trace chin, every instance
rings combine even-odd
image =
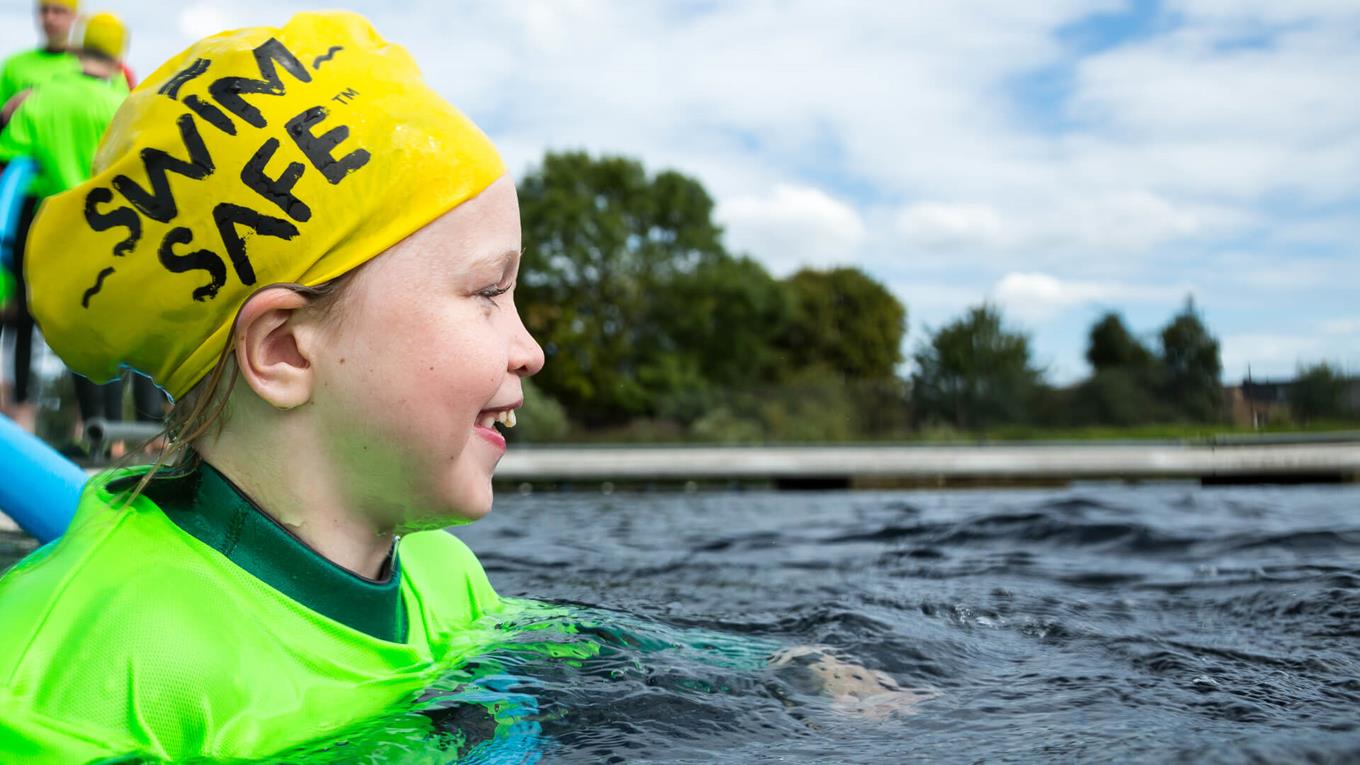
[[[438,509],[426,511],[417,516],[406,518],[401,525],[400,531],[404,533],[425,530],[438,529],[467,524],[485,517],[492,510],[492,500],[490,487],[488,486],[484,497],[468,498],[443,504]]]

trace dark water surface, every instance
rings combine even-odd
[[[613,657],[543,681],[539,693],[550,762],[685,762],[888,763],[904,761],[1360,762],[1360,487],[1204,488],[1192,484],[1092,485],[1051,490],[501,496],[491,517],[457,532],[478,553],[500,592],[593,606],[600,616],[681,644],[710,644],[721,657],[724,640],[769,646],[824,645],[907,686],[934,688],[941,696],[883,720],[845,712],[796,675],[736,658],[728,666],[690,651],[619,650]]]
[[[488,678],[475,667],[447,678],[453,693],[524,694],[544,737],[535,749],[546,763],[1249,762],[1360,762],[1360,487],[1204,488],[1189,484],[1087,484],[1064,489],[894,492],[501,495],[491,517],[456,532],[478,553],[499,592],[565,605],[558,637],[552,627],[518,633],[564,651],[509,652],[484,663],[511,680]],[[939,694],[910,708],[838,705],[806,667],[770,666],[780,649],[818,645],[908,687]],[[400,714],[367,726],[378,744],[365,749],[362,736],[289,762],[445,763],[451,756],[428,744],[429,720]],[[470,738],[494,728],[475,700],[447,704],[435,724]],[[19,557],[29,543],[13,534],[0,536],[0,569]],[[571,654],[572,641],[603,647],[597,654]]]

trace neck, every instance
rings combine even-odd
[[[395,541],[395,528],[378,523],[342,491],[346,483],[323,459],[324,450],[300,443],[285,432],[256,449],[242,450],[225,436],[210,444],[198,444],[199,451],[208,462],[233,481],[263,510],[318,553],[337,565],[366,578],[377,579]]]
[[[118,71],[116,63],[90,58],[84,58],[82,61],[82,71],[88,76],[108,80]]]

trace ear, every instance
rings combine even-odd
[[[307,298],[288,288],[272,286],[252,295],[238,313],[235,329],[235,356],[241,374],[253,391],[265,402],[277,409],[285,410],[295,408],[311,400],[314,382],[314,369],[311,356],[315,325],[302,321],[300,310],[308,304]]]

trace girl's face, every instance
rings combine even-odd
[[[350,504],[383,526],[411,529],[475,520],[491,510],[491,475],[506,446],[493,423],[497,415],[522,405],[521,379],[537,372],[544,362],[542,350],[525,329],[512,300],[522,244],[516,190],[508,177],[502,177],[478,196],[458,206],[366,265],[348,286],[324,332],[325,347],[316,359],[314,399],[326,451],[345,486],[341,487]]]

